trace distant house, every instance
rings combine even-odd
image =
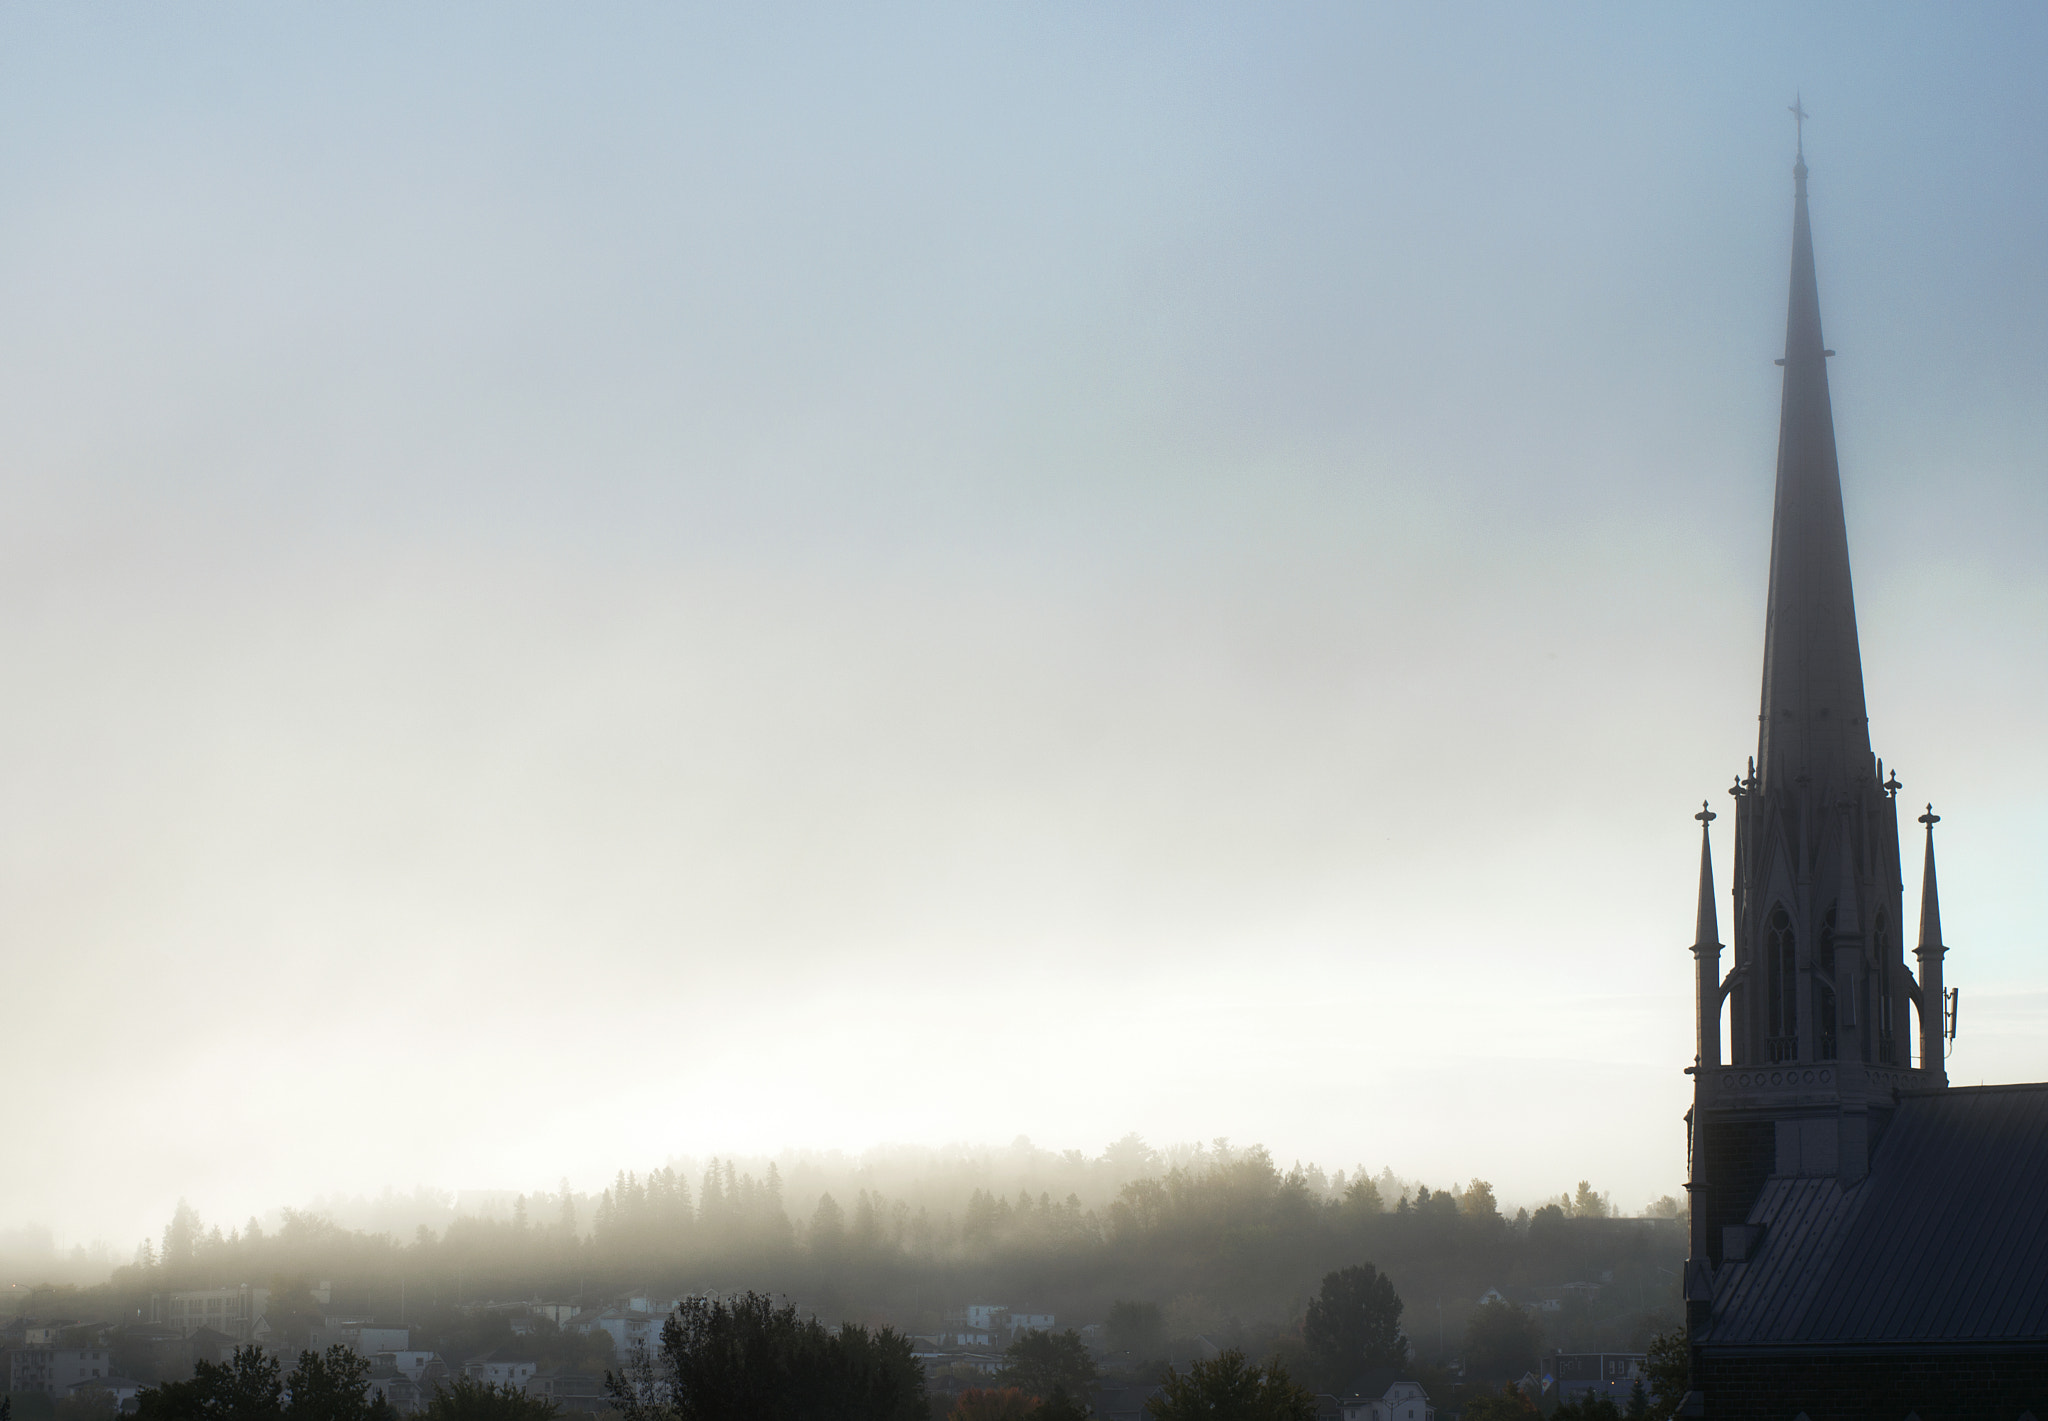
[[[7,1388],[10,1392],[40,1394],[51,1394],[50,1365],[51,1347],[26,1343],[8,1349],[5,1355],[7,1370]]]
[[[424,1388],[414,1379],[398,1372],[387,1364],[373,1364],[368,1383],[370,1396],[384,1400],[399,1415],[410,1415],[424,1410],[428,1399]]]
[[[552,1401],[565,1413],[593,1415],[612,1409],[601,1378],[585,1374],[551,1370],[537,1373],[526,1383],[526,1394]]]
[[[667,1313],[657,1314],[649,1310],[613,1309],[587,1319],[576,1319],[576,1330],[592,1333],[603,1332],[611,1338],[614,1355],[622,1361],[641,1348],[651,1354],[658,1349]]]
[[[930,1339],[915,1339],[912,1356],[923,1365],[928,1376],[938,1376],[955,1369],[968,1370],[985,1374],[992,1374],[1002,1369],[1008,1362],[1002,1354],[983,1351],[961,1350],[933,1347],[929,1345]]]
[[[1560,1400],[1572,1400],[1587,1392],[1597,1392],[1625,1400],[1634,1382],[1647,1377],[1645,1354],[1623,1353],[1576,1354],[1554,1353],[1545,1362],[1545,1368],[1554,1380]]]
[[[956,1347],[960,1348],[987,1347],[992,1345],[992,1334],[987,1330],[969,1326],[951,1325],[935,1333],[920,1335],[914,1340],[930,1344],[934,1348]]]
[[[69,1348],[26,1346],[9,1352],[9,1390],[42,1394],[58,1398],[66,1397],[74,1385],[83,1382],[103,1385],[114,1376],[111,1352],[99,1347]]]
[[[1435,1413],[1422,1386],[1417,1382],[1395,1370],[1383,1369],[1361,1376],[1339,1401],[1342,1421],[1434,1421]]]
[[[398,1352],[410,1349],[410,1329],[406,1327],[381,1326],[372,1322],[337,1317],[323,1319],[320,1325],[309,1329],[309,1347],[320,1352],[337,1343],[366,1358],[371,1358],[382,1352]]]
[[[203,1328],[224,1334],[243,1344],[264,1339],[270,1331],[267,1317],[270,1289],[243,1285],[239,1287],[178,1291],[151,1297],[149,1322],[170,1327],[189,1337]]]
[[[103,1347],[63,1348],[40,1345],[24,1345],[7,1349],[5,1374],[9,1391],[64,1397],[79,1383],[104,1385],[115,1377],[111,1352]]]
[[[188,1363],[202,1361],[225,1363],[231,1360],[234,1350],[243,1344],[233,1336],[209,1327],[202,1327],[185,1337],[185,1353]]]
[[[387,1367],[394,1374],[401,1375],[416,1383],[420,1382],[429,1366],[439,1359],[437,1354],[429,1350],[408,1349],[380,1351],[370,1356],[374,1376]]]
[[[1014,1309],[1000,1304],[971,1304],[965,1310],[965,1320],[969,1327],[994,1333],[1007,1333],[1013,1336],[1029,1330],[1051,1331],[1055,1324],[1055,1315]]]
[[[473,1380],[523,1391],[538,1370],[538,1361],[530,1354],[508,1346],[466,1361],[463,1366],[464,1374]]]

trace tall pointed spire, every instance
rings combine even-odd
[[[1785,353],[1763,680],[1759,761],[1765,786],[1809,776],[1816,786],[1842,787],[1871,773],[1871,758],[1840,481],[1818,297],[1803,150],[1795,166],[1795,211]]]
[[[1721,945],[1719,940],[1709,826],[1715,816],[1703,801],[1702,812],[1694,817],[1702,823],[1702,841],[1698,901],[1694,950],[1719,952]]]

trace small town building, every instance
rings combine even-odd
[[[1551,1354],[1546,1363],[1546,1369],[1560,1401],[1575,1401],[1589,1393],[1608,1395],[1621,1405],[1625,1403],[1635,1382],[1647,1379],[1647,1355],[1639,1353],[1559,1353]]]
[[[511,1346],[505,1346],[463,1363],[463,1373],[473,1380],[523,1391],[538,1370],[538,1361],[531,1354]]]
[[[223,1333],[242,1345],[263,1340],[270,1332],[267,1318],[270,1290],[266,1287],[245,1286],[177,1291],[151,1297],[149,1322],[172,1327],[188,1338],[202,1329]]]
[[[1423,1387],[1414,1380],[1393,1369],[1380,1369],[1357,1378],[1345,1395],[1337,1400],[1342,1421],[1434,1421],[1435,1413]]]

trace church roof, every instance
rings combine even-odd
[[[1765,787],[1810,776],[1816,787],[1839,786],[1870,772],[1872,763],[1827,367],[1807,198],[1807,169],[1802,156],[1795,169],[1794,239],[1789,294],[1763,675],[1759,759]]]
[[[1748,1260],[1726,1262],[1715,1282],[1712,1321],[1697,1340],[1708,1346],[1770,1345],[1965,1344],[2048,1340],[2048,1083],[1940,1090],[1903,1096],[1862,1181],[1845,1189],[1834,1178],[1774,1178],[1767,1182],[1748,1220],[1764,1229]]]

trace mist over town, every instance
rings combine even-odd
[[[897,8],[646,6],[285,9],[224,1],[178,8],[10,6],[0,34],[0,1060],[16,1111],[0,1155],[0,1421],[928,1421],[1493,1421],[1503,1417],[1990,1418],[2048,1416],[2048,972],[2030,890],[2048,847],[2048,196],[2048,20],[2028,6]]]

